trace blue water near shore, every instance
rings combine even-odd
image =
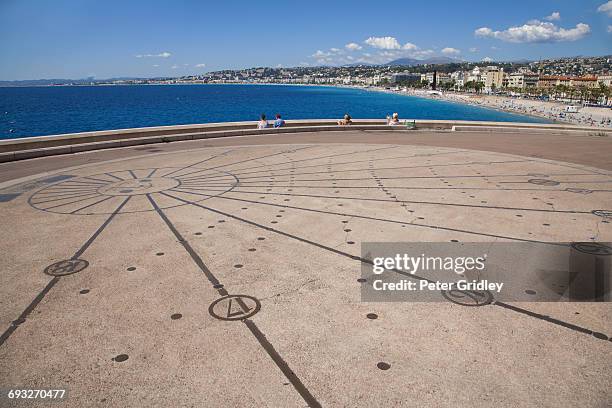
[[[340,118],[348,111],[353,118],[383,118],[393,112],[398,112],[401,118],[494,121],[549,123],[546,120],[461,104],[358,89],[312,86],[255,85],[137,85],[126,86],[48,87],[0,88],[0,139],[101,130],[169,125],[232,121],[257,120],[260,113],[266,113],[270,118],[276,113],[281,113],[285,119],[327,119]]]

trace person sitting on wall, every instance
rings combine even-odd
[[[388,121],[388,125],[400,125],[399,117],[398,113],[393,113],[392,118]]]
[[[341,125],[346,126],[344,125],[349,125],[352,123],[352,119],[351,116],[347,113],[346,112],[343,119],[338,121],[338,125]]]
[[[285,121],[282,119],[280,114],[276,114],[276,119],[274,123],[274,128],[279,128],[284,126],[285,125]]]
[[[264,129],[268,127],[269,125],[267,120],[266,119],[266,115],[262,113],[259,121],[257,124],[257,128],[260,129]]]

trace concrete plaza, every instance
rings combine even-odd
[[[67,395],[59,406],[202,406],[337,407],[408,406],[606,407],[612,405],[612,306],[608,303],[494,303],[470,308],[454,302],[363,302],[360,296],[361,242],[612,242],[612,140],[609,136],[560,134],[519,130],[514,133],[354,131],[247,136],[113,149],[0,164],[0,249],[2,270],[0,278],[0,388],[67,389]],[[5,406],[38,406],[47,402],[3,399]]]

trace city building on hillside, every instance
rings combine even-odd
[[[540,76],[538,82],[538,88],[546,88],[544,89],[552,88],[559,85],[572,86],[572,78],[568,76]]]
[[[602,84],[609,87],[612,86],[612,74],[607,74],[603,75],[598,75],[597,78],[598,83]]]
[[[483,77],[480,68],[476,65],[472,70],[467,73],[467,78],[464,82],[484,82]]]
[[[581,77],[576,77],[572,78],[571,83],[572,86],[577,87],[596,88],[600,85],[599,84],[596,76],[585,76]]]
[[[417,83],[421,81],[421,74],[413,73],[396,73],[391,75],[390,83],[394,83],[407,82],[413,83]]]
[[[503,82],[504,72],[502,68],[495,66],[488,66],[485,71],[484,80],[485,87],[484,88],[485,92],[490,92],[493,90],[502,88]]]
[[[531,72],[517,72],[509,74],[508,81],[508,87],[525,89],[526,88],[538,87],[539,75]]]
[[[462,88],[465,84],[467,75],[468,74],[462,71],[456,71],[450,74],[450,76],[451,80],[455,82],[455,87],[458,88]]]

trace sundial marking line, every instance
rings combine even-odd
[[[97,196],[99,196],[99,193],[94,193],[85,195],[90,198],[86,198],[82,196],[79,200],[73,201],[66,203],[61,204],[49,207],[46,207],[45,210],[48,210],[64,206],[69,205],[83,201],[87,200],[92,199]]]
[[[417,180],[438,179],[442,177],[446,179],[480,178],[514,177],[526,177],[529,175],[521,174],[496,174],[492,175],[472,175],[442,176],[410,176],[388,177],[379,177],[380,180],[389,180],[412,179]],[[340,178],[336,179],[297,179],[294,181],[312,181],[316,182],[327,181],[344,181],[367,180],[372,180],[369,178]],[[500,181],[497,183],[514,184],[524,184],[528,182],[521,181],[510,181],[508,182]],[[260,181],[245,181],[244,184],[262,182]],[[540,189],[537,191],[551,191],[548,189]],[[562,183],[575,183],[573,182],[564,182]],[[612,182],[611,180],[603,182]],[[594,180],[593,183],[597,183]]]
[[[243,172],[231,172],[239,176],[243,175],[248,174],[260,173],[270,171],[279,171],[297,169],[297,170],[302,169],[314,167],[324,167],[326,164],[317,164],[313,165],[309,165],[300,167],[287,167],[280,169],[272,169],[241,173]],[[383,158],[383,160],[392,160],[412,158],[417,157],[421,157],[418,155],[410,155],[406,156],[398,156],[386,158]],[[335,163],[336,166],[340,165],[360,163],[369,161],[369,159],[361,160],[345,162]],[[461,150],[456,152],[452,152],[438,153],[435,155],[440,155],[454,153],[463,153]],[[285,162],[276,165],[291,163],[293,162]],[[447,166],[445,165],[433,165],[428,167],[437,166]],[[421,167],[420,165],[416,167]]]
[[[158,168],[154,168],[147,176],[147,178],[148,178],[152,177],[154,173],[158,170]]]
[[[416,186],[412,187],[400,186],[394,186],[393,189],[412,190],[464,190],[487,191],[520,191],[551,192],[568,192],[564,189],[551,189],[529,188],[492,188],[470,187],[420,187]],[[328,186],[323,186],[301,185],[277,184],[273,187],[288,187],[312,189],[310,188],[319,189],[324,188],[347,189],[377,189],[380,187],[374,186],[340,186],[336,185]],[[607,193],[612,192],[612,190],[596,189],[590,191],[595,192],[600,192]],[[254,187],[258,188],[265,187],[270,187],[267,185],[254,185],[252,184],[247,187]]]
[[[93,177],[89,176],[84,176],[79,178],[84,179],[85,179],[97,181],[104,182],[102,183],[106,184],[113,182],[108,180],[97,179]]]
[[[521,314],[539,319],[565,328],[586,334],[592,335],[596,338],[598,334],[603,334],[583,327],[548,316],[544,315],[513,305],[503,302],[495,300],[492,304]],[[611,337],[604,334],[606,336],[606,340]]]
[[[557,210],[530,208],[505,207],[497,206],[488,206],[456,203],[436,202],[420,201],[397,199],[380,199],[374,198],[352,197],[313,195],[293,193],[281,193],[257,191],[232,190],[231,193],[240,194],[240,193],[251,194],[277,195],[295,197],[327,198],[331,199],[342,200],[369,201],[380,202],[392,202],[390,203],[401,202],[415,204],[422,204],[448,206],[454,206],[476,208],[481,208],[507,210],[543,212],[577,214],[591,214],[593,211],[563,210]],[[191,188],[189,189],[211,191],[211,189],[206,188],[202,189],[189,187]],[[299,186],[292,186],[295,188],[299,188]],[[337,188],[333,186],[329,188]],[[394,189],[397,187],[390,187]]]
[[[138,178],[134,172],[132,171],[134,170],[129,169],[128,171],[129,173],[135,180],[138,179]]]
[[[90,185],[88,186],[95,185],[101,185],[108,184],[108,182],[100,182],[81,180],[85,178],[86,177],[78,177],[75,179],[70,179],[62,182],[61,184],[70,185],[70,184],[83,185]]]
[[[233,148],[217,154],[210,157],[204,160],[196,162],[187,166],[178,169],[164,175],[164,177],[167,177],[171,175],[187,169],[203,163],[211,160],[217,157],[223,156],[237,149]],[[177,178],[182,176],[176,176]]]
[[[118,180],[119,181],[125,181],[125,179],[119,177],[111,173],[107,172],[105,173],[103,173],[109,176]]]
[[[105,201],[109,200],[116,197],[117,196],[108,196],[98,201],[80,208],[71,212],[70,214],[74,214],[85,209],[101,203]]]
[[[277,207],[294,209],[313,212],[346,217],[352,217],[376,221],[407,225],[419,227],[465,233],[475,235],[497,238],[507,239],[522,242],[530,242],[539,243],[547,245],[560,246],[568,246],[563,244],[513,237],[485,233],[459,229],[411,222],[411,223],[399,220],[393,220],[354,214],[306,208],[280,204],[269,203],[244,199],[240,199],[218,195],[213,196],[200,193],[200,195],[205,195],[222,199],[231,200],[255,204],[259,204]],[[197,202],[191,202],[184,200],[180,200],[192,205],[197,205]],[[159,193],[172,197],[164,192]]]
[[[296,390],[311,407],[319,407],[321,406],[307,389],[295,373],[275,349],[263,333],[252,320],[246,318],[240,321],[244,322],[251,332],[281,371],[292,384]],[[176,238],[184,247],[192,259],[200,269],[206,276],[213,287],[220,285],[222,286],[217,289],[220,295],[224,296],[211,304],[211,308],[217,302],[227,298],[231,299],[235,298],[244,313],[251,310],[240,297],[242,295],[229,295],[227,291],[204,263],[202,259],[175,227],[150,194],[146,194],[152,206]],[[232,310],[228,309],[228,318],[234,316],[229,316]],[[258,311],[260,306],[256,306]],[[230,303],[227,307],[231,307]],[[158,193],[163,195],[163,192]]]
[[[55,197],[52,199],[43,201],[33,202],[33,204],[38,205],[53,202],[83,197],[90,196],[98,195],[100,194],[96,191],[92,191],[94,192],[85,193],[73,194],[62,197]],[[84,200],[86,199],[82,198],[78,201]],[[51,207],[49,208],[53,208],[55,207]]]
[[[272,154],[270,154],[254,158],[248,159],[233,163],[220,165],[215,167],[207,168],[198,170],[191,173],[187,173],[180,176],[182,177],[186,175],[195,173],[199,171],[211,170],[221,168],[226,168],[233,165],[261,159],[278,155],[290,153],[310,148],[314,148],[315,146],[300,147],[302,148],[293,149]]]
[[[233,215],[226,212],[202,205],[196,202],[190,202],[191,205],[231,218],[238,220],[253,226],[291,238],[346,257],[354,260],[358,260],[363,263],[371,264],[373,261],[356,256],[347,253],[310,240],[281,231],[238,216]],[[513,311],[540,318],[540,319],[566,328],[593,335],[600,333],[571,324],[558,319],[548,317],[528,310],[503,303],[498,301],[491,295],[490,302],[484,305],[497,305]],[[431,281],[431,280],[394,269],[393,271],[400,274],[420,280]],[[556,243],[547,243],[553,245]],[[167,195],[162,192],[161,194]]]
[[[267,167],[268,169],[261,171],[270,171],[269,167],[284,164],[301,162],[313,160],[317,160],[325,158],[342,156],[383,150],[388,149],[395,148],[398,146],[387,146],[381,148],[371,149],[360,151],[356,151],[338,154],[334,154],[330,155],[303,159],[292,161],[278,163],[266,164],[255,166],[245,168],[241,169],[232,170],[232,173],[239,175],[239,173],[234,173],[234,171],[238,172],[244,170],[248,170],[256,168]],[[309,145],[302,149],[311,148],[322,147],[317,145]],[[292,152],[284,152],[287,153],[293,153],[301,149],[298,149]],[[283,154],[282,152],[278,154]]]
[[[210,283],[213,285],[220,285],[221,283],[205,264],[201,257],[197,253],[189,243],[179,232],[153,198],[152,195],[147,193],[146,195],[151,205],[167,226],[176,238],[183,246],[194,262],[205,275]]]
[[[419,168],[423,168],[447,166],[461,166],[485,164],[489,164],[491,162],[465,162],[461,163],[453,163],[442,165],[427,165],[411,166],[389,167],[377,168],[374,170],[399,170]],[[330,171],[321,171],[319,172],[293,173],[277,174],[272,175],[276,177],[307,175],[314,174],[328,174]],[[369,169],[355,169],[333,170],[335,173],[364,171]],[[511,161],[495,162],[498,164],[509,163],[526,162],[526,160],[520,160],[518,161]],[[264,178],[268,176],[263,175],[261,176],[241,177],[241,180],[255,178]],[[326,165],[320,164],[316,167],[323,167]],[[242,176],[244,173],[233,173]],[[575,174],[567,174],[570,175],[577,175]],[[275,169],[270,171],[276,171]]]
[[[249,319],[241,320],[247,327],[273,361],[308,405],[310,408],[320,408],[321,404],[317,400],[310,392],[291,368],[270,342],[262,331],[258,327],[255,322]]]
[[[40,194],[36,194],[37,198],[43,199],[52,198],[62,199],[71,198],[77,196],[82,193],[84,194],[86,193],[90,193],[97,192],[97,190],[84,190],[86,191],[82,191],[67,193],[61,193],[50,195],[40,197]],[[40,204],[46,202],[44,201],[41,201],[37,202],[32,204]]]
[[[0,337],[0,345],[1,347],[17,328],[29,315],[38,305],[47,294],[59,281],[61,277],[59,276],[54,276],[25,309],[15,321],[13,321]],[[127,197],[94,233],[74,254],[68,261],[76,261],[89,247],[100,234],[110,223],[128,201],[130,197]]]

